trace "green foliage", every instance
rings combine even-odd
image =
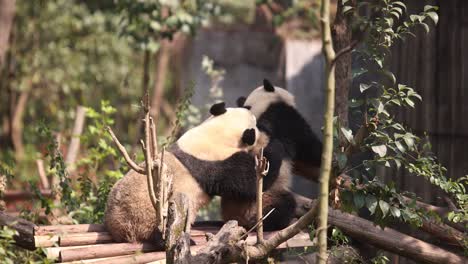
[[[38,249],[34,251],[30,251],[22,249],[18,247],[14,244],[14,236],[18,235],[17,231],[7,226],[2,226],[0,229],[0,263],[8,264],[21,263],[31,263],[42,264],[40,263],[48,264],[53,262],[48,260],[42,250]]]
[[[127,37],[131,42],[136,44],[140,48],[154,52],[158,49],[159,45],[158,41],[163,38],[167,38],[172,39],[173,35],[178,32],[193,34],[198,27],[208,22],[208,18],[212,15],[221,12],[214,1],[193,0],[147,1],[117,0],[116,5],[118,10],[122,15],[121,26],[122,30],[121,34]]]
[[[329,239],[332,241],[333,245],[338,246],[347,245],[350,241],[348,237],[339,229],[335,227],[332,228],[332,233]]]
[[[390,262],[389,258],[384,255],[381,252],[380,254],[372,259],[371,259],[370,263],[375,264],[386,264]]]
[[[468,220],[467,207],[468,196],[465,189],[467,178],[462,178],[456,181],[445,176],[446,170],[437,160],[431,149],[429,141],[416,135],[396,120],[395,113],[398,108],[415,108],[415,102],[422,99],[413,88],[398,83],[394,74],[387,69],[387,61],[392,45],[398,40],[405,40],[406,35],[413,35],[410,30],[421,25],[427,32],[429,29],[428,22],[438,23],[437,7],[425,6],[423,11],[417,15],[407,14],[406,5],[399,1],[380,0],[369,2],[358,2],[356,9],[367,8],[367,15],[361,16],[350,6],[344,10],[348,15],[352,15],[355,27],[365,31],[364,44],[354,51],[361,67],[353,71],[353,78],[361,82],[360,89],[363,99],[354,99],[350,101],[351,113],[363,116],[363,124],[359,132],[365,131],[367,136],[362,140],[355,138],[351,130],[343,127],[335,129],[335,157],[337,174],[343,172],[351,174],[355,178],[355,183],[350,190],[344,191],[342,198],[344,208],[349,211],[355,211],[365,207],[373,216],[375,222],[383,226],[391,219],[397,219],[419,226],[424,218],[436,217],[416,208],[415,202],[409,204],[395,187],[393,183],[383,184],[376,176],[377,169],[382,166],[390,168],[404,169],[412,175],[423,177],[431,183],[447,193],[456,203],[460,210],[449,214],[449,220],[456,222]],[[352,145],[361,152],[373,154],[371,158],[352,168],[348,169],[350,157],[344,150],[348,145]],[[338,135],[343,138],[345,142],[340,142]],[[363,78],[370,81],[362,82]]]
[[[77,223],[102,223],[107,196],[115,182],[122,177],[124,172],[128,171],[128,167],[117,164],[126,164],[117,154],[114,148],[110,147],[111,139],[104,127],[111,125],[115,122],[110,116],[117,111],[106,101],[101,101],[100,112],[88,107],[86,113],[89,124],[81,138],[84,151],[84,155],[77,163],[78,178],[74,181],[69,173],[57,144],[49,128],[44,125],[40,125],[39,131],[49,143],[47,147],[48,151],[50,166],[49,174],[58,176],[59,182],[58,189],[54,190],[60,198],[61,203],[57,205],[53,203],[53,200],[43,197],[37,189],[33,189],[41,203],[41,207],[46,209],[46,214],[50,214],[53,208],[62,208]],[[91,176],[103,175],[98,179],[91,180]]]

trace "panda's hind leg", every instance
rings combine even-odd
[[[263,214],[264,216],[274,208],[274,211],[265,219],[263,224],[265,231],[273,231],[282,229],[288,226],[296,218],[296,200],[293,194],[289,190],[284,189],[280,190],[269,190],[263,193]]]

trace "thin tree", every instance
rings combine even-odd
[[[331,167],[333,148],[333,119],[335,103],[335,66],[334,62],[335,56],[335,52],[333,48],[332,38],[330,24],[330,0],[321,0],[321,7],[320,15],[321,21],[321,33],[323,48],[323,53],[325,57],[326,67],[325,71],[326,77],[325,89],[326,95],[326,102],[324,118],[324,131],[322,160],[319,180],[320,186],[319,201],[318,224],[318,235],[319,253],[317,256],[317,262],[320,264],[326,263],[327,259],[327,229],[328,207],[329,181],[331,171]]]

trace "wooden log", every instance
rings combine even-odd
[[[95,264],[120,264],[118,263],[127,264],[134,264],[147,263],[155,261],[165,260],[165,251],[159,252],[153,252],[141,254],[123,256],[103,258],[97,259],[82,260],[69,262],[64,262],[61,264],[86,264],[90,263]]]
[[[80,233],[65,235],[61,235],[59,238],[58,243],[60,247],[72,246],[87,245],[96,244],[109,243],[113,241],[111,235],[107,232],[90,232],[86,233]]]
[[[13,217],[9,215],[4,212],[0,211],[0,227],[7,226],[11,227],[11,228],[16,230],[19,234],[14,236],[15,242],[17,245],[22,247],[26,249],[33,250],[35,249],[34,236],[34,230],[36,227],[36,225],[26,220],[19,218]]]
[[[104,225],[100,224],[79,224],[77,225],[58,225],[40,226],[36,228],[35,233],[36,235],[57,234],[79,233],[94,232],[105,232],[107,231]]]
[[[58,235],[54,235],[50,234],[48,235],[34,236],[34,241],[35,247],[39,248],[40,247],[51,247],[55,245],[58,245],[59,237]]]
[[[80,248],[89,247],[89,245],[84,245],[86,246],[78,246],[60,247],[51,247],[45,248],[43,249],[46,255],[47,259],[53,261],[57,261],[59,257],[60,252],[65,249],[71,249]]]
[[[381,229],[380,227],[377,227],[371,222],[353,215],[341,212],[337,210],[330,209],[329,214],[329,218],[330,224],[337,226],[340,230],[354,238],[377,247],[397,254],[419,262],[436,264],[439,263],[451,264],[468,263],[468,259],[425,242],[399,232],[390,228]]]
[[[34,196],[33,192],[27,191],[8,190],[6,191],[5,191],[3,199],[6,201],[4,202],[10,202],[20,200],[29,200],[33,198]],[[49,190],[41,190],[41,195],[43,195],[45,197],[51,197],[51,191]]]
[[[59,257],[59,261],[63,262],[80,260],[89,259],[109,257],[127,255],[134,254],[137,252],[147,252],[154,251],[158,249],[158,247],[152,244],[148,243],[137,244],[135,243],[110,243],[112,244],[98,245],[85,247],[81,248],[71,249],[64,249],[60,251]]]
[[[468,241],[468,236],[456,229],[448,225],[441,223],[437,223],[434,221],[428,220],[424,220],[421,229],[427,233],[432,235],[442,241],[446,242],[451,245],[459,247],[464,247],[464,241]]]

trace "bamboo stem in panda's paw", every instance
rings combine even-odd
[[[257,182],[257,194],[256,198],[257,208],[257,244],[264,244],[263,229],[263,203],[262,199],[263,191],[263,179],[267,174],[269,170],[269,163],[263,155],[263,148],[262,148],[259,156],[255,156],[255,163]]]

